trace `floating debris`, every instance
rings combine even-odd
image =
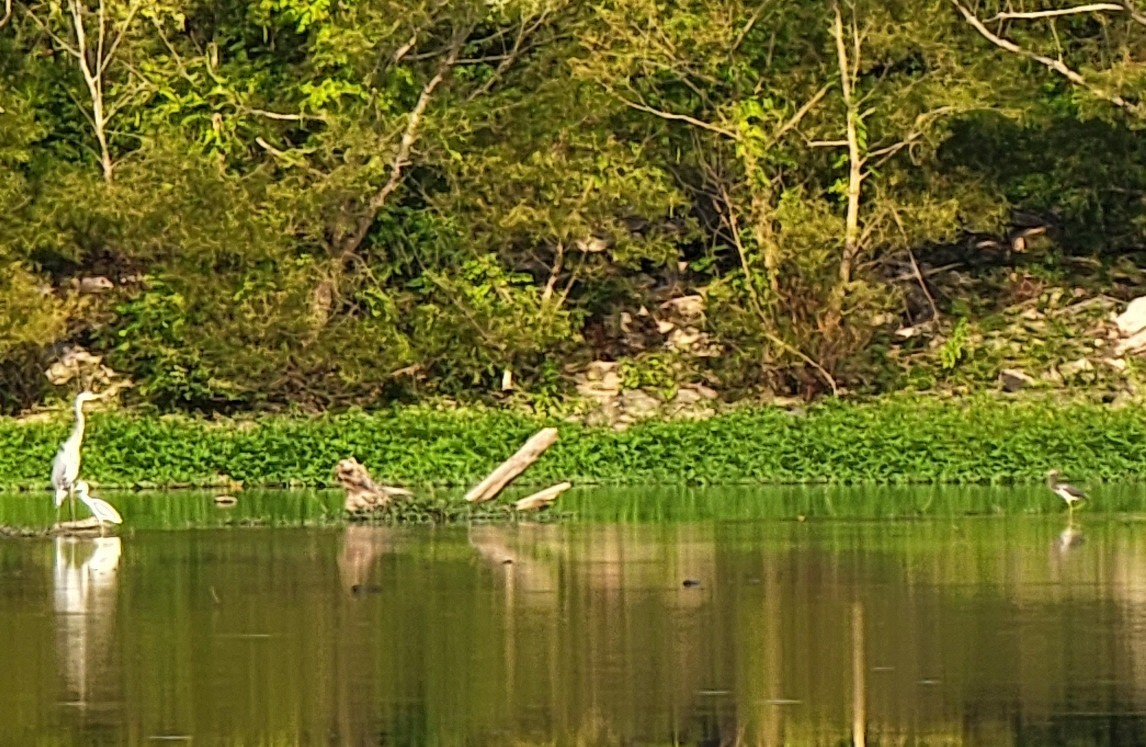
[[[515,502],[514,507],[516,511],[523,511],[540,510],[549,507],[563,493],[572,487],[572,483],[567,481],[550,487],[519,500]]]
[[[371,511],[388,506],[394,497],[411,497],[412,492],[403,488],[383,485],[374,481],[366,467],[354,458],[348,458],[339,462],[335,471],[337,479],[346,491],[345,510],[353,514]]]

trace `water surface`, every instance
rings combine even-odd
[[[771,520],[532,524],[456,527],[222,528],[181,531],[129,528],[119,538],[6,540],[0,547],[0,739],[1,744],[154,744],[158,739],[233,744],[539,745],[544,744],[1125,744],[1146,741],[1146,527],[1130,519],[1092,514],[1068,524],[1062,515],[956,517],[893,521]]]

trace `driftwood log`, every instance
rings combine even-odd
[[[545,428],[534,435],[514,454],[499,466],[466,494],[465,501],[472,503],[479,503],[492,500],[511,482],[538,459],[558,438],[557,428]]]
[[[346,492],[344,507],[348,512],[359,513],[385,507],[393,498],[401,496],[406,497],[414,495],[409,491],[403,488],[379,484],[373,480],[365,466],[352,457],[339,462],[336,468],[336,477]]]
[[[93,516],[82,519],[59,522],[53,525],[49,531],[50,535],[94,535],[101,536],[109,530],[114,530],[114,525],[105,522],[102,524]]]
[[[516,511],[526,511],[539,510],[550,505],[563,493],[572,487],[572,483],[566,481],[537,492],[515,502],[514,507]]]

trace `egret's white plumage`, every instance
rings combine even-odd
[[[86,505],[100,524],[105,522],[115,524],[122,524],[122,517],[113,506],[103,499],[90,495],[88,484],[83,480],[75,482],[75,491],[80,501]]]
[[[55,493],[55,505],[58,509],[65,499],[74,491],[81,464],[81,449],[84,435],[85,421],[83,410],[83,403],[98,398],[91,391],[85,391],[78,394],[74,402],[75,422],[72,432],[57,453],[53,461],[51,480]]]

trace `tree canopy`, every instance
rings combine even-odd
[[[42,370],[69,346],[81,346],[133,381],[132,397],[166,408],[348,407],[439,395],[482,398],[509,388],[537,397],[561,394],[575,372],[597,358],[660,366],[731,392],[772,391],[807,395],[902,386],[905,371],[887,357],[894,330],[1000,305],[1028,277],[1079,272],[1067,259],[1086,259],[1092,272],[1135,257],[1143,237],[1146,157],[1142,142],[1146,18],[1130,1],[1076,6],[1041,0],[622,0],[256,0],[7,0],[0,15],[0,406],[24,408],[50,393]],[[963,290],[941,289],[931,271],[959,264]],[[1041,236],[1038,257],[1010,253],[1019,235]],[[686,324],[672,314],[689,298],[699,300]]]

